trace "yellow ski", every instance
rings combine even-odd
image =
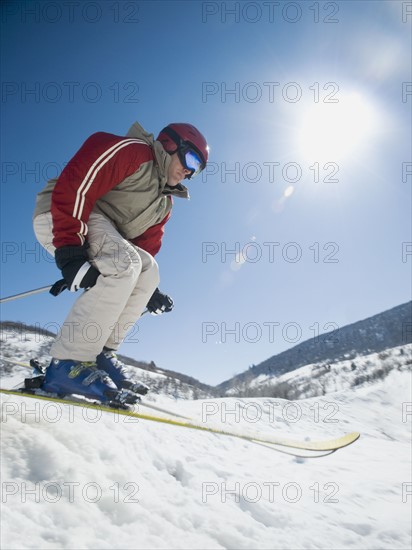
[[[243,439],[248,441],[277,446],[310,451],[335,451],[351,444],[357,440],[361,435],[357,432],[352,432],[337,438],[320,441],[302,441],[279,437],[264,436],[257,433],[251,434],[234,431],[228,431],[192,422],[188,422],[139,413],[133,410],[126,410],[109,408],[103,405],[84,402],[78,402],[66,399],[33,394],[15,390],[0,389],[0,392],[5,395],[26,398],[42,400],[58,403],[69,404],[77,407],[90,408],[109,413],[123,415],[127,417],[166,424],[177,427],[186,428]]]

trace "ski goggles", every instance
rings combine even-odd
[[[186,176],[187,180],[197,175],[205,168],[205,164],[198,152],[194,150],[192,146],[187,144],[185,144],[179,148],[177,152],[180,160],[182,164],[185,169],[190,171],[192,173]]]
[[[184,141],[172,128],[166,127],[163,131],[173,140],[177,147],[178,158],[185,169],[190,171],[191,173],[184,178],[186,179],[190,179],[200,173],[206,166],[203,156],[197,148],[193,144],[188,141]]]

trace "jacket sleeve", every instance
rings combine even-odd
[[[161,222],[152,226],[146,230],[143,234],[135,238],[130,240],[130,242],[154,256],[158,253],[161,247],[163,235],[164,235],[164,227],[171,215],[170,211]]]
[[[126,138],[102,132],[91,135],[66,166],[59,177],[53,190],[51,210],[53,220],[54,246],[58,248],[65,245],[81,245],[85,242],[88,230],[87,223],[95,202],[127,177],[137,171],[144,162],[152,161],[154,157],[151,148],[141,140],[133,138]]]

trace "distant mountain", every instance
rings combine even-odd
[[[292,401],[325,395],[331,393],[354,389],[384,380],[388,375],[395,371],[405,372],[411,372],[412,358],[412,351],[411,344],[386,349],[378,353],[373,353],[365,355],[359,355],[354,358],[333,362],[320,362],[309,364],[279,376],[261,374],[253,379],[242,383],[238,382],[226,391],[226,396],[245,398],[258,397],[279,398]]]
[[[255,383],[256,377],[265,377],[266,381],[271,377],[276,378],[307,365],[313,364],[326,365],[363,356],[399,346],[403,346],[412,342],[412,301],[411,301],[361,321],[346,326],[339,329],[306,341],[292,348],[274,356],[238,375],[218,385],[218,389],[225,393],[233,393],[234,388],[246,390]]]

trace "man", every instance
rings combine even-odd
[[[37,239],[54,257],[69,290],[85,289],[72,307],[51,349],[52,358],[41,389],[60,394],[76,393],[105,402],[115,401],[132,403],[138,399],[136,393],[145,394],[148,388],[135,380],[116,356],[115,352],[146,307],[154,314],[172,310],[173,301],[158,290],[159,272],[154,256],[160,249],[165,224],[170,217],[174,197],[189,198],[188,189],[180,182],[200,173],[206,166],[209,149],[205,138],[194,126],[184,123],[171,123],[162,130],[156,140],[135,122],[125,137],[102,132],[96,133],[89,137],[70,161],[57,179],[50,180],[37,197],[33,223]]]

